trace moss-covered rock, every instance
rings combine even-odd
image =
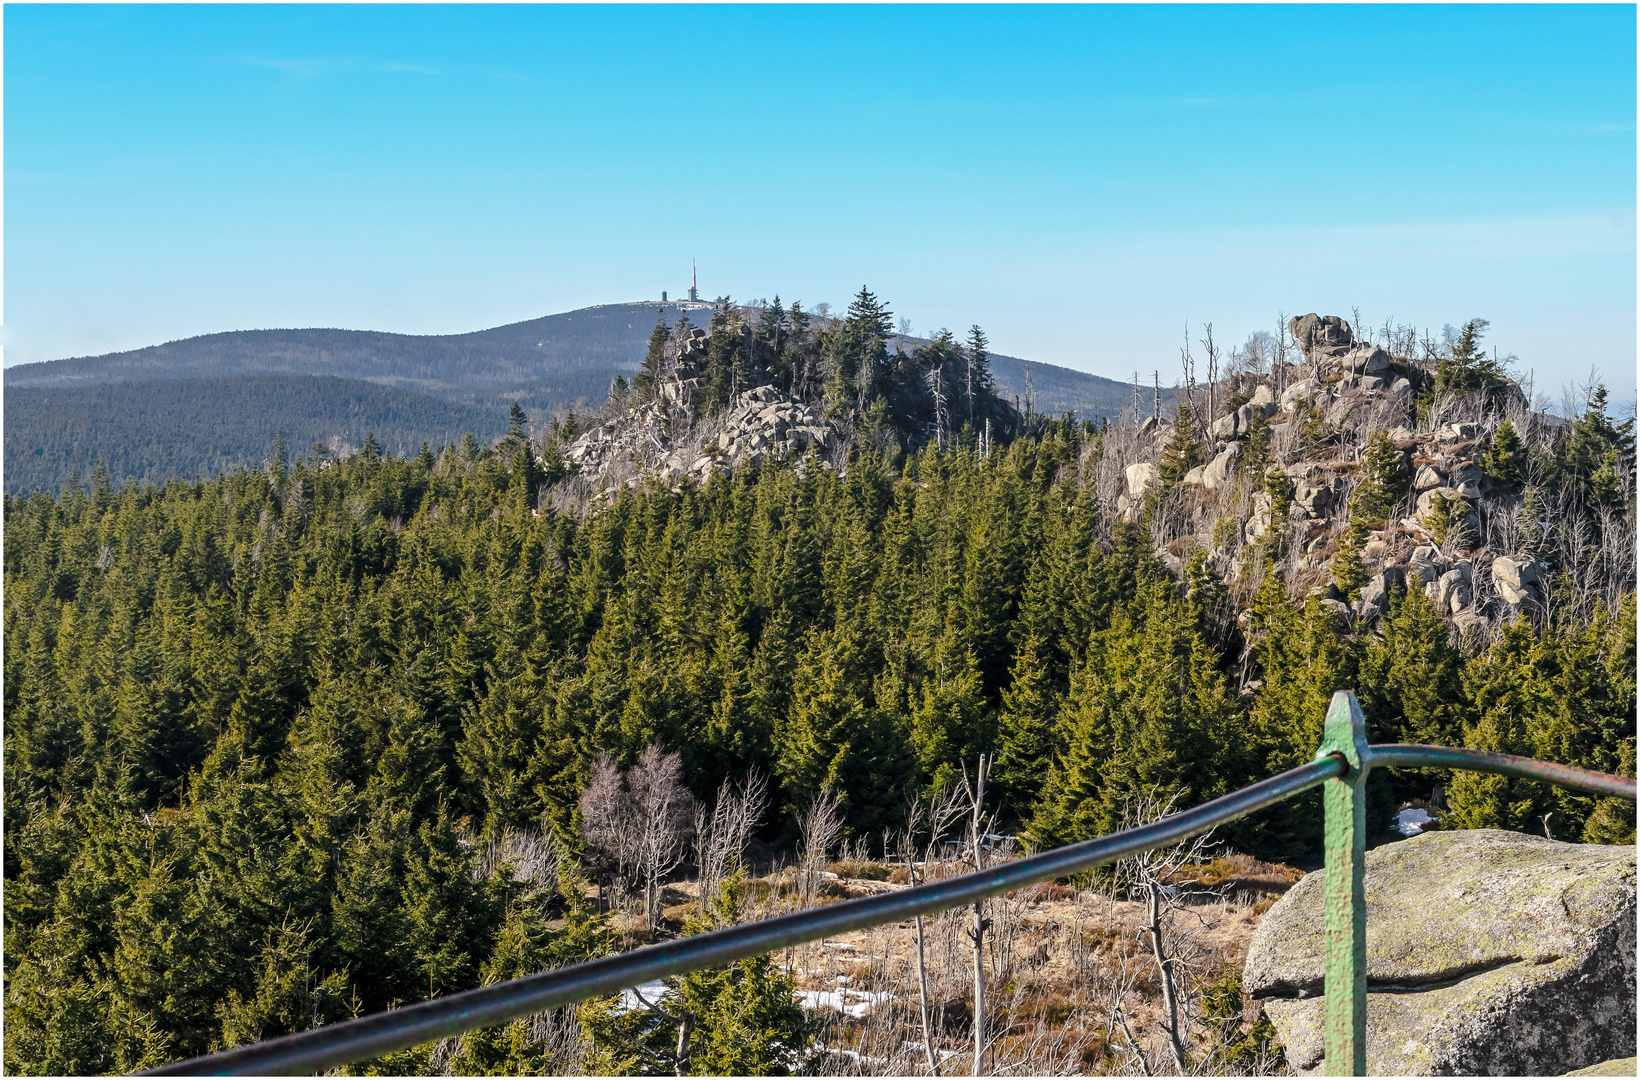
[[[1368,1069],[1371,1074],[1474,1075],[1554,1074],[1635,1053],[1635,950],[1636,858],[1634,849],[1568,844],[1495,829],[1429,833],[1367,854]],[[1294,1073],[1314,1073],[1322,1062],[1323,876],[1315,872],[1299,883],[1265,916],[1250,948],[1244,979],[1248,993],[1259,998],[1281,1035]]]

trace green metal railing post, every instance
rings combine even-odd
[[[1351,766],[1345,775],[1323,782],[1325,871],[1324,1072],[1330,1076],[1366,1076],[1366,910],[1364,878],[1366,780],[1371,764],[1363,715],[1353,691],[1337,691],[1330,704],[1317,760],[1338,754]]]

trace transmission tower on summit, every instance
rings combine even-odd
[[[695,260],[692,261],[691,286],[689,290],[689,300],[692,302],[698,302],[697,283],[697,276]]]

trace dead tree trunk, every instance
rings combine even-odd
[[[1150,936],[1153,956],[1160,974],[1163,1000],[1163,1014],[1162,1026],[1169,1039],[1170,1048],[1181,1076],[1189,1070],[1180,1030],[1178,999],[1173,970],[1173,963],[1166,953],[1163,938],[1161,892],[1162,884],[1153,881],[1147,887],[1148,921],[1146,930]]]
[[[972,1075],[976,1077],[984,1075],[984,1061],[986,1045],[984,957],[984,931],[986,927],[983,911],[983,901],[974,904],[974,924],[970,934],[973,945],[974,973],[973,1031],[975,1048]],[[972,812],[970,828],[974,863],[976,872],[984,870],[983,845],[984,835],[983,800],[988,758],[981,754],[977,765],[975,785],[969,790]]]

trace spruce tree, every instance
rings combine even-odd
[[[1486,472],[1495,482],[1505,485],[1518,484],[1521,480],[1521,468],[1522,448],[1521,441],[1512,421],[1505,419],[1494,434],[1483,457],[1482,464]]]
[[[639,402],[646,402],[653,399],[659,391],[659,384],[664,371],[666,349],[670,336],[670,328],[665,321],[664,308],[657,309],[657,322],[651,334],[646,353],[639,372],[633,380]]]

